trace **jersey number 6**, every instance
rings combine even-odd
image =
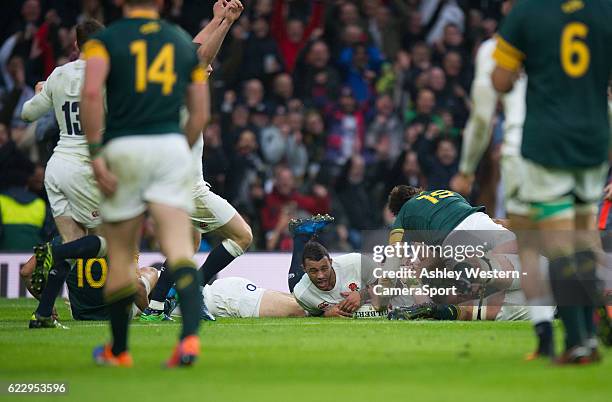
[[[584,41],[588,33],[588,28],[585,24],[578,22],[573,22],[567,24],[564,28],[561,37],[561,64],[563,69],[567,75],[573,78],[579,78],[585,74],[590,64],[590,52],[588,47]]]

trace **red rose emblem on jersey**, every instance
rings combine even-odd
[[[355,283],[350,283],[348,286],[348,288],[352,291],[358,291],[359,289],[358,285]]]

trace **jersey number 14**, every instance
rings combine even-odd
[[[163,45],[158,53],[154,58],[151,64],[147,67],[147,42],[144,40],[135,40],[130,45],[130,53],[134,55],[136,59],[135,68],[135,89],[137,93],[146,91],[148,83],[156,83],[161,85],[162,95],[168,95],[172,93],[172,90],[177,78],[174,69],[175,53],[173,44],[169,43]]]

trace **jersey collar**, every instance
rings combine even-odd
[[[127,11],[125,17],[128,18],[136,18],[155,19],[159,19],[159,14],[158,12],[154,10],[140,9],[135,9],[133,10]]]

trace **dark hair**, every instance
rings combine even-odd
[[[405,185],[398,185],[393,188],[390,193],[388,199],[388,205],[391,212],[394,216],[397,216],[403,205],[413,197],[423,191],[421,188]]]
[[[98,20],[88,19],[76,25],[75,29],[76,33],[77,45],[82,50],[83,45],[89,40],[92,35],[101,30],[104,29],[104,25],[97,21]]]
[[[304,264],[307,259],[314,261],[320,261],[322,258],[327,257],[329,258],[329,253],[325,247],[317,241],[313,240],[309,240],[304,246],[302,257],[302,264]]]

